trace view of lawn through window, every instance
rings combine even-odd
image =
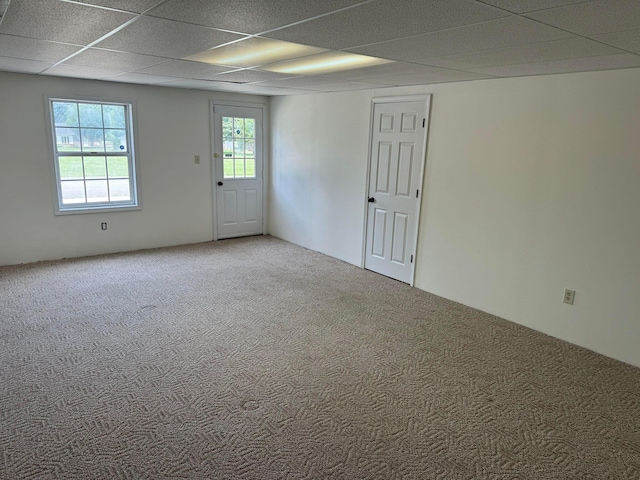
[[[133,187],[132,182],[132,159],[129,136],[128,105],[54,100],[51,104],[53,121],[56,164],[62,205],[121,204],[132,204]]]
[[[255,119],[251,118],[225,117],[223,116],[222,120],[223,136],[223,160],[224,178],[256,178],[255,165]]]

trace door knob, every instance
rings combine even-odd
[[[222,186],[223,184],[223,182],[222,181],[218,181],[217,184],[218,186]]]
[[[374,197],[369,197],[368,200],[369,203],[374,203],[375,201]]]
[[[219,158],[220,155],[218,153],[214,153],[214,158],[217,158],[215,159]]]

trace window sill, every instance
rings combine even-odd
[[[134,211],[143,209],[141,205],[115,205],[111,206],[105,205],[99,205],[101,206],[80,207],[61,209],[56,209],[55,215],[66,215],[100,213],[109,213],[125,211]]]

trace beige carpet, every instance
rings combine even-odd
[[[124,254],[0,268],[0,479],[612,479],[640,479],[640,370],[339,261],[267,236]]]

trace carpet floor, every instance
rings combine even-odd
[[[504,320],[271,237],[256,237],[186,246],[0,268],[0,479],[640,479],[640,370]]]

